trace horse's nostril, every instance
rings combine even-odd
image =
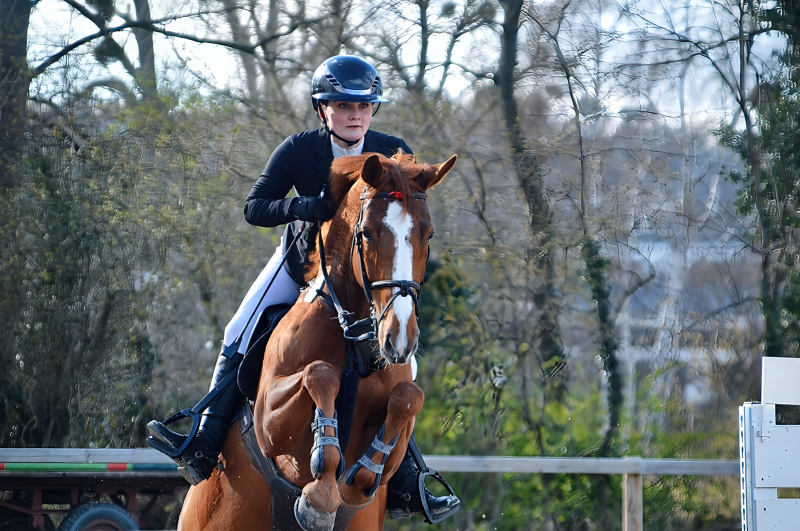
[[[394,348],[391,341],[391,333],[387,333],[387,334],[384,340],[384,350],[387,354],[392,355],[394,352]]]

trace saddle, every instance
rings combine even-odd
[[[237,382],[242,393],[250,400],[256,399],[266,345],[278,323],[291,308],[292,304],[278,304],[265,309],[259,319],[253,332],[244,358],[238,370]]]

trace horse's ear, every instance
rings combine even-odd
[[[373,154],[364,161],[361,174],[361,179],[367,184],[372,187],[377,187],[383,175],[383,168],[378,155],[377,154]]]
[[[428,166],[423,171],[418,181],[426,190],[432,188],[441,182],[447,174],[452,169],[455,164],[458,156],[455,154],[446,161],[442,163]]]

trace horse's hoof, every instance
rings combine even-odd
[[[297,522],[304,531],[332,531],[335,522],[336,512],[331,513],[327,513],[316,510],[310,503],[304,493],[297,498],[294,507],[294,512]]]

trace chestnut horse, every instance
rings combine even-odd
[[[423,193],[440,182],[454,165],[456,156],[443,163],[429,166],[420,164],[413,156],[399,153],[390,159],[374,153],[334,160],[329,181],[336,211],[332,221],[322,225],[320,240],[324,242],[323,258],[327,273],[323,296],[315,296],[323,275],[318,254],[309,270],[308,278],[319,277],[278,324],[267,345],[252,420],[261,453],[271,459],[286,479],[303,490],[294,507],[296,519],[305,530],[331,530],[337,509],[355,513],[347,529],[369,531],[383,530],[387,483],[400,465],[425,395],[413,381],[409,361],[416,351],[419,332],[415,315],[419,285],[423,281],[430,239],[434,232]],[[269,485],[247,457],[239,424],[233,424],[223,449],[219,466],[209,480],[189,489],[178,524],[180,530],[277,530],[273,525]],[[330,286],[338,303],[356,319],[372,319],[384,367],[359,381],[349,440],[343,454],[338,446],[335,403],[348,355],[343,332],[329,301]],[[344,473],[345,462],[351,467]]]

